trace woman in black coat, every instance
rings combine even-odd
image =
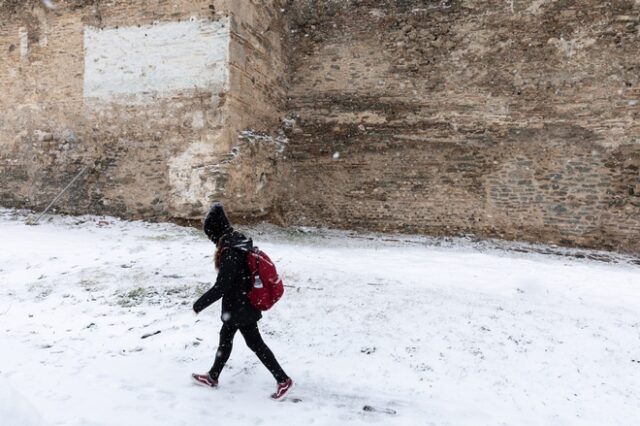
[[[194,303],[193,308],[197,314],[218,300],[222,297],[222,327],[220,331],[220,341],[213,366],[207,374],[192,374],[193,379],[199,384],[216,388],[220,374],[231,353],[235,333],[239,330],[243,336],[247,345],[257,356],[278,382],[276,392],[270,396],[276,400],[286,395],[293,385],[291,378],[284,372],[272,352],[263,341],[258,328],[258,322],[261,318],[261,312],[253,306],[247,298],[247,293],[252,289],[252,282],[246,256],[253,246],[252,241],[232,228],[220,203],[214,203],[205,219],[204,232],[217,247],[215,258],[215,264],[218,274],[215,285],[204,294]]]

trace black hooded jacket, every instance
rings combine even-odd
[[[219,269],[215,285],[204,294],[194,303],[193,308],[197,314],[218,300],[222,297],[222,312],[221,317],[223,322],[239,326],[249,325],[257,322],[262,316],[260,311],[251,305],[246,295],[251,290],[252,284],[248,265],[246,259],[246,253],[253,248],[252,240],[237,231],[233,231],[222,236],[220,243],[221,256]]]

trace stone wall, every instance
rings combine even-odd
[[[640,1],[603,2],[587,0],[451,1],[379,0],[325,1],[294,0],[289,12],[291,24],[291,76],[289,113],[297,122],[290,132],[283,215],[288,223],[435,234],[468,234],[640,252],[640,55]]]
[[[67,0],[51,2],[57,7],[50,11],[39,1],[5,1],[0,4],[0,94],[0,204],[42,209],[79,171],[88,166],[86,174],[58,204],[59,211],[74,213],[105,213],[134,218],[199,218],[213,199],[224,199],[237,215],[265,211],[270,199],[266,194],[277,152],[274,142],[258,150],[237,135],[247,127],[268,132],[280,121],[284,90],[272,75],[283,76],[280,41],[284,29],[278,16],[280,0],[258,2],[162,0],[140,2],[132,0],[92,1]],[[265,195],[260,198],[262,204],[244,203],[244,194],[255,193],[258,186]],[[248,166],[250,173],[237,173]]]
[[[550,0],[179,0],[58,0],[50,11],[38,0],[0,0],[0,205],[42,209],[85,166],[85,176],[59,201],[58,212],[109,214],[132,218],[163,219],[199,219],[214,198],[225,202],[235,221],[266,219],[280,223],[444,235],[470,234],[640,252],[640,56],[640,1]]]
[[[284,140],[280,133],[282,121],[286,114],[287,59],[285,42],[288,29],[284,13],[287,0],[262,0],[246,1],[228,0],[228,9],[232,19],[233,30],[230,48],[230,87],[228,99],[230,110],[229,129],[238,145],[239,155],[232,167],[227,168],[228,182],[221,197],[238,220],[251,221],[262,219],[280,222],[273,207],[278,192]]]

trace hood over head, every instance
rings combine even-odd
[[[233,231],[233,229],[224,211],[222,204],[216,201],[211,207],[204,221],[204,231],[210,240],[217,244],[222,236]]]

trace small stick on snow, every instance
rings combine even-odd
[[[161,332],[160,330],[159,330],[157,331],[156,331],[152,333],[145,334],[140,338],[143,339],[162,333]]]
[[[379,408],[368,405],[364,405],[362,409],[363,411],[372,412],[376,412],[394,415],[398,413],[395,410],[387,408]]]

